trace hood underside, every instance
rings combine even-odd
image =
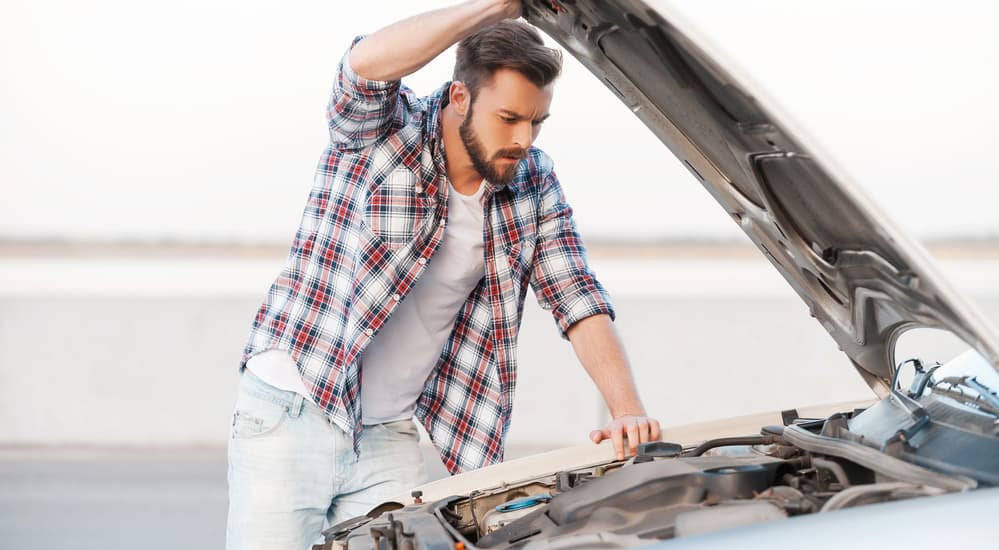
[[[790,124],[739,78],[661,3],[626,0],[587,2],[536,0],[525,4],[525,18],[557,41],[614,92],[689,169],[789,283],[879,396],[886,394],[893,372],[893,347],[900,334],[913,327],[946,329],[965,341],[999,370],[999,341],[987,322],[952,290],[935,269],[924,249],[906,236],[792,130]]]

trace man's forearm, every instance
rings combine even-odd
[[[461,39],[481,29],[505,19],[519,16],[520,3],[491,0],[475,0],[417,15],[392,24],[366,37],[351,49],[349,60],[352,69],[359,75],[370,80],[396,80],[415,72]]]
[[[578,358],[601,393],[613,418],[629,415],[645,417],[646,413],[640,401],[626,355],[616,330],[608,315],[595,315],[584,319],[576,323],[567,331],[567,335]]]
[[[660,422],[647,416],[639,398],[629,364],[619,337],[609,316],[602,314],[589,317],[575,323],[567,333],[577,356],[595,383],[605,400],[613,418],[604,429],[595,430],[590,433],[590,438],[595,444],[610,438],[618,460],[624,459],[626,452],[636,453],[639,443],[657,440],[661,437]]]

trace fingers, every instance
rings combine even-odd
[[[623,460],[626,456],[637,455],[638,444],[660,440],[662,435],[660,423],[655,419],[644,417],[623,417],[613,421],[604,429],[591,431],[589,437],[595,444],[607,439],[612,440],[614,452],[618,460]]]
[[[620,425],[615,423],[611,431],[611,437],[615,454],[618,460],[623,460],[625,455],[624,450],[624,436]]]
[[[639,443],[644,443],[648,442],[652,440],[651,435],[651,428],[650,419],[641,419],[637,424],[638,431]]]
[[[594,430],[590,432],[590,439],[595,443],[599,443],[606,439],[611,439],[611,430],[605,428],[601,430]]]
[[[627,422],[625,427],[628,439],[629,455],[633,455],[637,454],[637,447],[640,441],[639,431],[639,427],[637,423],[633,421]]]

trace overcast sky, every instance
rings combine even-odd
[[[336,1],[185,0],[155,3],[120,0],[0,2],[0,238],[228,240],[286,243],[293,236],[318,157],[327,139],[324,109],[335,66],[354,34],[370,32],[402,16],[451,2]],[[999,75],[995,69],[999,52],[999,7],[993,2],[680,0],[668,2],[771,97],[902,226],[922,237],[999,235],[994,159],[999,141]],[[693,178],[609,92],[570,58],[538,145],[551,154],[585,236],[609,238],[740,238],[741,234]],[[449,77],[454,55],[449,52],[405,82],[421,94],[430,92]]]

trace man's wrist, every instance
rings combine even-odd
[[[629,416],[638,417],[648,417],[647,413],[642,409],[636,410],[626,410],[622,412],[616,413],[612,413],[612,420],[617,420],[623,417]]]
[[[485,13],[490,24],[495,24],[507,19],[514,19],[520,17],[520,13],[514,14],[510,12],[510,2],[505,0],[473,0],[470,2],[479,13]]]

